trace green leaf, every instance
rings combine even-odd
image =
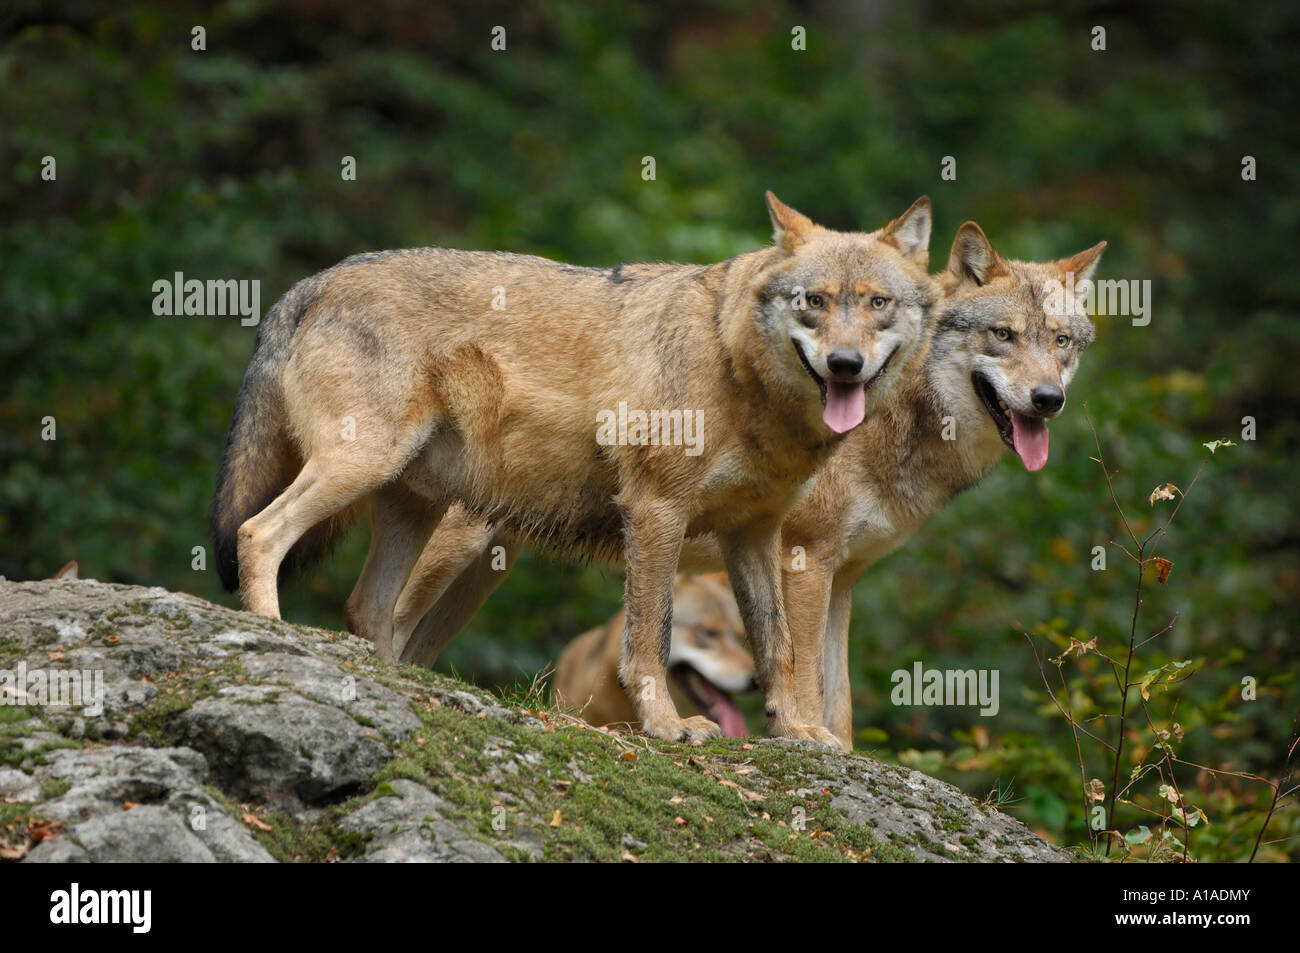
[[[1140,825],[1137,829],[1127,832],[1124,836],[1125,841],[1130,845],[1143,844],[1147,843],[1151,837],[1151,830],[1145,825]]]

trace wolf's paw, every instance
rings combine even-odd
[[[706,740],[724,737],[724,733],[718,724],[703,716],[693,716],[684,720],[682,734],[678,740],[690,743],[701,743]]]
[[[642,722],[645,733],[660,739],[679,743],[700,744],[704,741],[723,737],[723,732],[718,724],[702,716],[693,716],[688,718],[664,719],[653,724]]]
[[[820,725],[804,724],[788,724],[778,729],[774,728],[772,733],[778,737],[804,741],[809,741],[836,751],[844,751],[843,746],[839,739],[828,729]]]

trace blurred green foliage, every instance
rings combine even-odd
[[[1213,437],[1239,442],[1215,456],[1161,551],[1175,563],[1169,584],[1149,586],[1141,624],[1149,635],[1177,613],[1174,630],[1140,650],[1144,666],[1197,658],[1196,674],[1153,701],[1153,711],[1182,724],[1179,758],[1209,768],[1276,775],[1296,702],[1299,527],[1293,497],[1300,391],[1293,240],[1300,220],[1293,69],[1300,11],[1288,3],[1097,5],[907,3],[499,4],[197,2],[96,4],[18,2],[0,16],[0,368],[0,572],[11,578],[45,577],[71,557],[93,578],[163,585],[223,601],[213,568],[192,570],[192,546],[206,546],[206,510],[231,408],[254,336],[234,318],[154,317],[151,283],[169,276],[260,279],[265,307],[296,280],[359,250],[429,244],[524,251],[592,265],[639,259],[716,260],[766,241],[765,187],[829,226],[875,228],[924,192],[936,201],[935,267],[960,222],[976,218],[1005,255],[1053,258],[1108,239],[1101,277],[1152,279],[1155,312],[1148,328],[1105,317],[1054,432],[1050,467],[1033,476],[1009,460],[868,575],[856,592],[852,659],[859,746],[945,776],[973,794],[1014,787],[1010,810],[1065,843],[1087,841],[1072,734],[1046,695],[1026,632],[1045,655],[1094,637],[1113,656],[1127,643],[1133,566],[1112,547],[1105,573],[1090,570],[1091,550],[1122,532],[1095,462],[1082,404],[1096,423],[1122,504],[1149,530],[1160,513],[1146,502],[1155,484],[1187,481]],[[447,656],[447,664],[486,683],[511,684],[541,669],[573,634],[613,613],[622,595],[618,574],[528,557]],[[1192,833],[1195,856],[1238,860],[1248,854],[1266,786],[1182,766],[1180,784],[1211,821]],[[899,708],[889,704],[890,673],[920,659],[933,668],[998,668],[1003,709],[993,720],[967,709]],[[334,628],[365,549],[359,527],[330,561],[287,590],[286,616]],[[1072,700],[1095,732],[1112,739],[1119,694],[1092,658],[1066,664]],[[1292,807],[1274,820],[1264,857],[1300,856],[1300,824]],[[1121,808],[1120,828],[1153,827],[1151,798]],[[1105,754],[1094,745],[1086,773],[1110,781]],[[1134,722],[1133,757],[1150,753],[1150,732]],[[495,24],[507,26],[506,52],[488,46]],[[1258,701],[1241,701],[1241,679],[1258,679]],[[807,27],[807,51],[791,51],[793,26]],[[1258,181],[1241,180],[1244,155],[1256,157]],[[943,156],[957,159],[956,181],[939,179]],[[357,181],[340,178],[341,158],[356,157]],[[1092,50],[1092,26],[1107,28],[1107,50]],[[1245,415],[1257,419],[1258,440],[1240,439]],[[190,48],[193,26],[206,28],[206,52]],[[656,157],[656,181],[640,178],[644,155]],[[40,439],[45,416],[57,419],[57,441]],[[45,155],[57,159],[56,181],[39,176]]]

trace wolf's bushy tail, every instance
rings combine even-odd
[[[219,471],[210,517],[210,530],[221,584],[228,591],[234,591],[239,585],[238,552],[238,529],[244,522],[264,509],[295,479],[304,462],[290,435],[281,379],[290,355],[290,344],[304,310],[312,302],[312,280],[296,285],[267,312],[259,327],[252,357],[236,401]],[[328,550],[350,523],[354,512],[349,509],[318,524],[301,538],[282,562],[280,578],[300,569]]]

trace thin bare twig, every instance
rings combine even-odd
[[[1166,741],[1161,737],[1152,720],[1148,706],[1144,702],[1141,706],[1144,715],[1157,745],[1165,756],[1165,761],[1168,771],[1168,783],[1174,791],[1177,798],[1184,830],[1183,843],[1183,861],[1187,862],[1190,848],[1191,828],[1186,806],[1180,787],[1177,783],[1172,762],[1172,755]]]
[[[1141,546],[1127,519],[1122,507],[1119,503],[1114,490],[1109,471],[1105,465],[1097,432],[1088,412],[1086,401],[1083,405],[1084,415],[1093,436],[1098,455],[1097,460],[1102,469],[1113,504],[1119,513],[1126,529],[1135,546]]]
[[[1199,466],[1186,491],[1182,491],[1180,498],[1162,527],[1148,535],[1144,540],[1139,541],[1115,493],[1110,473],[1106,465],[1098,434],[1085,406],[1085,418],[1092,432],[1097,452],[1096,461],[1102,470],[1111,499],[1129,535],[1137,549],[1134,559],[1137,564],[1137,573],[1127,652],[1121,680],[1116,673],[1121,699],[1121,706],[1114,758],[1107,823],[1112,825],[1118,790],[1118,781],[1128,717],[1128,691],[1132,688],[1131,679],[1132,665],[1137,647],[1136,630],[1142,604],[1144,570],[1148,559],[1148,549],[1164,538],[1187,497],[1194,488],[1205,468],[1212,453],[1208,453]],[[1106,852],[1109,856],[1110,844],[1108,839]]]
[[[1047,679],[1043,664],[1031,637],[1026,631],[1025,636],[1030,643],[1040,674],[1049,697],[1070,723],[1079,766],[1084,824],[1095,851],[1096,839],[1089,816],[1090,801],[1086,771],[1079,733],[1081,729],[1073,717],[1069,696],[1069,690],[1063,672],[1062,666],[1057,665],[1058,675],[1061,680],[1063,692],[1067,706],[1063,707],[1054,694]]]
[[[1248,862],[1253,863],[1266,830],[1273,816],[1281,796],[1280,792],[1289,779],[1291,772],[1290,762],[1296,750],[1300,745],[1300,711],[1298,711],[1296,717],[1293,721],[1292,736],[1293,741],[1289,747],[1279,772],[1279,777],[1274,789],[1274,794],[1264,821],[1257,836]]]

